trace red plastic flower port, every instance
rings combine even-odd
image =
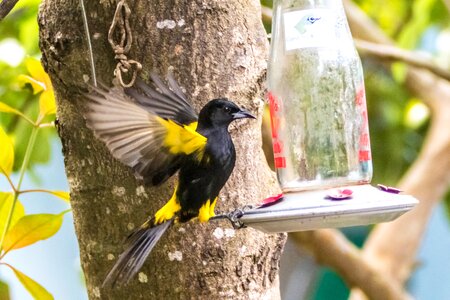
[[[267,198],[263,200],[261,206],[257,207],[259,208],[262,208],[270,206],[280,202],[283,200],[283,194],[277,194],[279,195],[272,196]]]

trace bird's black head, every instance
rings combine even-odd
[[[219,126],[227,127],[234,120],[244,118],[255,118],[251,113],[246,110],[242,109],[232,102],[225,98],[221,98],[212,100],[205,105],[201,110],[199,116],[199,126],[210,127]]]

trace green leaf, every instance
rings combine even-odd
[[[8,265],[13,271],[18,279],[33,297],[34,299],[39,300],[51,300],[55,298],[43,287],[38,283],[32,279],[28,276],[9,265]]]
[[[407,71],[407,67],[404,63],[398,62],[394,62],[396,63],[392,63],[391,68],[392,74],[397,83],[402,84],[406,79]]]
[[[23,86],[27,84],[30,84],[33,90],[33,94],[37,94],[44,90],[45,88],[45,84],[27,75],[23,75],[23,74],[18,76],[18,81],[19,85]]]
[[[14,195],[11,193],[0,192],[0,235],[2,234],[6,225],[6,222],[12,206]],[[10,224],[10,228],[12,228],[17,222],[17,221],[23,217],[25,213],[23,205],[17,199],[16,203]]]
[[[39,30],[38,23],[35,18],[29,18],[23,21],[19,29],[19,39],[22,45],[26,50],[27,53],[31,53],[35,49],[38,44],[39,40]],[[37,5],[31,5],[33,6],[28,5],[26,9],[31,11],[35,10],[35,17],[37,14]],[[21,0],[19,3],[23,1]]]
[[[15,114],[23,118],[29,122],[33,124],[33,123],[29,118],[19,111],[6,104],[7,103],[0,102],[0,112],[3,112]]]
[[[58,197],[68,203],[70,203],[70,196],[69,192],[61,191],[47,191],[50,193],[57,197]]]
[[[11,173],[13,165],[14,159],[14,150],[12,142],[10,138],[3,129],[4,128],[0,127],[0,172],[5,173],[7,176]]]
[[[403,28],[399,35],[398,44],[401,48],[405,48],[410,49],[414,48],[421,37],[423,32],[432,24],[432,20],[430,20],[431,12],[437,1],[435,0],[417,0],[412,3],[412,16],[410,20]]]
[[[13,113],[18,115],[22,115],[22,113],[6,104],[2,102],[0,102],[0,112]]]
[[[36,138],[36,149],[32,152],[28,169],[28,171],[33,171],[33,166],[37,163],[44,163],[48,162],[51,156],[51,144],[52,138],[56,136],[54,130],[39,130],[38,134]],[[26,150],[27,145],[31,134],[32,128],[27,122],[19,122],[14,132],[15,134],[15,165],[20,166],[23,160]],[[36,114],[37,112],[37,107],[34,107]]]
[[[4,239],[3,250],[6,252],[28,246],[39,241],[47,239],[56,234],[61,227],[64,213],[56,214],[39,214],[27,215],[21,218],[8,232]]]
[[[38,191],[43,192],[51,194],[63,200],[68,203],[70,203],[70,196],[69,192],[64,191],[60,191],[56,190],[57,191],[47,190],[40,190]]]
[[[39,100],[40,110],[40,114],[41,114],[45,116],[51,114],[55,114],[56,112],[56,105],[54,92],[52,87],[51,86],[45,91],[41,93]]]
[[[399,27],[404,25],[403,24],[407,21],[404,19],[408,18],[409,8],[411,4],[404,1],[391,1],[387,0],[375,1],[365,1],[357,0],[358,5],[371,17],[371,19],[375,20],[384,32],[391,36],[395,35]]]
[[[1,281],[0,282],[0,299],[5,300],[10,300],[9,289],[9,287],[5,282]]]
[[[35,58],[29,57],[24,61],[27,69],[31,76],[23,75],[19,76],[19,80],[23,83],[28,83],[32,86],[34,94],[42,92],[39,99],[40,115],[44,116],[56,113],[56,108],[55,97],[52,85],[50,79],[48,75],[43,68],[41,62]]]

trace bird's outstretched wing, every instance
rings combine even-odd
[[[89,110],[86,115],[87,125],[93,130],[95,135],[106,144],[114,157],[134,169],[135,173],[148,184],[157,185],[165,181],[175,173],[180,167],[187,155],[197,153],[201,158],[207,138],[196,132],[197,116],[181,90],[173,79],[169,79],[172,90],[165,86],[161,80],[155,75],[151,75],[156,86],[160,91],[154,89],[142,82],[138,82],[138,88],[146,94],[140,94],[137,89],[128,89],[127,94],[120,88],[114,88],[108,89],[94,88],[94,92],[87,95],[90,100],[87,105]]]
[[[148,85],[142,80],[138,78],[134,87],[125,89],[125,92],[140,105],[151,112],[158,115],[163,118],[174,120],[178,123],[188,125],[197,121],[198,116],[174,78],[171,72],[169,72],[167,77],[170,88],[166,86],[159,76],[152,72],[150,76],[155,87]]]

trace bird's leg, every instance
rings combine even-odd
[[[155,225],[160,224],[173,218],[175,213],[178,212],[181,208],[180,203],[177,201],[176,196],[177,189],[176,187],[172,196],[168,202],[160,209],[155,213]]]
[[[198,218],[199,222],[203,223],[208,221],[210,217],[210,208],[211,206],[209,198],[206,203],[201,207],[199,211]]]

